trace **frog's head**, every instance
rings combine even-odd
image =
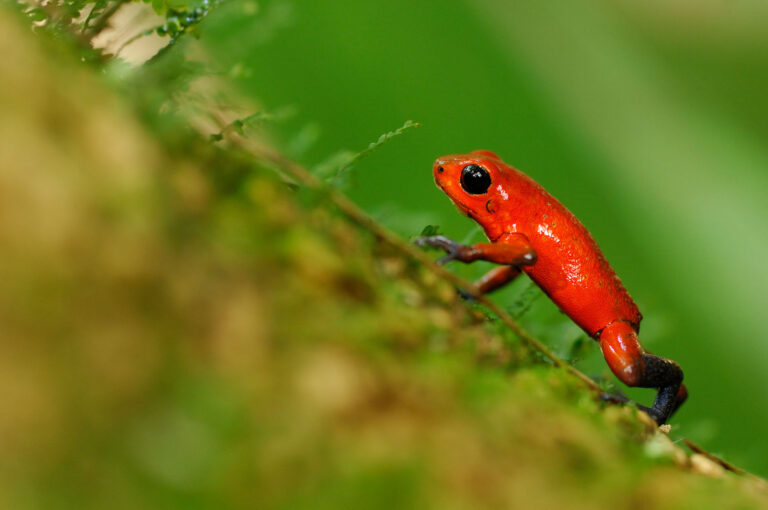
[[[468,154],[457,154],[444,156],[437,159],[434,164],[433,171],[436,184],[442,189],[462,212],[479,223],[483,227],[487,229],[496,220],[496,214],[502,203],[508,199],[505,187],[504,165],[498,156],[489,151],[475,151]]]

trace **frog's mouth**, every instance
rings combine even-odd
[[[456,197],[460,194],[458,186],[455,181],[448,177],[449,173],[447,167],[444,171],[442,166],[447,163],[443,161],[438,161],[438,165],[434,174],[434,181],[436,185],[451,201],[462,214],[473,218],[470,212],[470,207],[460,201]]]
[[[475,218],[472,214],[470,208],[461,202],[455,199],[451,198],[451,200],[459,211],[461,213],[473,219]]]

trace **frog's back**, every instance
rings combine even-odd
[[[590,335],[594,335],[611,322],[621,320],[629,322],[637,329],[642,317],[635,303],[606,259],[595,240],[583,225],[570,211],[527,175],[507,165],[507,174],[513,182],[511,187],[517,196],[511,201],[510,214],[510,230],[521,232],[528,237],[538,256],[537,264],[522,268],[562,310]]]

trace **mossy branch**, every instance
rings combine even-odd
[[[320,178],[278,152],[261,145],[254,154],[274,165],[300,183],[312,189],[325,193],[333,204],[348,218],[397,250],[404,255],[419,262],[439,277],[464,290],[478,302],[489,310],[514,332],[514,334],[535,351],[542,355],[556,366],[564,369],[578,379],[591,390],[597,393],[603,393],[602,388],[589,377],[557,356],[552,350],[522,327],[519,323],[498,305],[478,290],[476,286],[438,264],[424,251],[402,238],[373,219],[338,189],[329,185]],[[382,136],[361,153],[368,153],[395,135],[400,134],[403,130],[419,124],[408,121],[405,125],[397,130]],[[247,140],[226,129],[228,124],[221,120],[222,134],[228,135],[231,142],[245,149],[254,149],[248,145]]]
[[[373,219],[343,193],[297,163],[271,148],[254,143],[230,130],[223,129],[227,124],[220,120],[221,128],[231,143],[248,151],[258,158],[267,162],[305,186],[325,194],[335,207],[349,219],[407,257],[417,261],[440,278],[463,290],[500,319],[522,341],[530,348],[547,359],[555,366],[564,370],[578,380],[596,395],[603,393],[603,389],[593,380],[585,374],[556,355],[553,351],[524,328],[500,306],[479,291],[476,286],[437,264],[426,252],[405,240]],[[703,449],[686,438],[680,438],[690,450],[711,460],[726,470],[755,480],[762,484],[768,483],[763,479],[740,468]],[[652,428],[651,419],[646,422]],[[665,425],[665,431],[670,430]]]

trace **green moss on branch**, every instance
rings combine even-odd
[[[295,192],[238,149],[220,149],[189,134],[168,141],[134,118],[131,102],[108,90],[86,70],[53,56],[6,14],[0,12],[0,103],[5,111],[0,121],[0,321],[0,505],[4,508],[479,508],[483,507],[570,508],[744,508],[767,504],[768,496],[756,481],[719,471],[713,463],[685,454],[660,433],[651,433],[630,408],[603,408],[566,369],[540,363],[527,346],[455,298],[452,285],[337,213],[322,196],[308,190]]]

